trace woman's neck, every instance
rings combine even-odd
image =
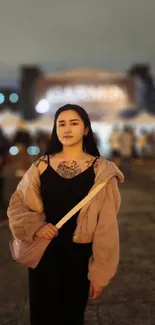
[[[59,158],[67,160],[68,160],[85,159],[88,155],[84,152],[81,146],[77,145],[78,146],[64,146],[62,151],[56,155]]]

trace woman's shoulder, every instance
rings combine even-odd
[[[38,170],[40,175],[42,174],[47,167],[48,165],[48,157],[49,156],[45,155],[40,157],[39,158],[38,160],[34,162],[35,168],[36,166]]]
[[[104,176],[104,177],[113,178],[117,177],[117,179],[121,182],[125,181],[124,180],[124,176],[122,172],[120,170],[116,165],[115,163],[111,161],[104,158],[105,157],[100,157],[98,161],[98,167],[96,171],[96,175],[99,179],[100,178]]]
[[[115,165],[113,162],[107,159],[102,156],[100,156],[99,158],[98,156],[97,163],[98,161],[98,166],[100,166],[102,168],[106,166]]]
[[[104,172],[104,171],[111,163],[110,161],[106,159],[102,156],[98,157],[97,157],[94,165],[95,169],[96,176],[97,176]]]
[[[96,157],[96,162],[95,163],[97,167],[101,167],[101,168],[106,165],[108,161],[102,156],[98,157]]]
[[[36,167],[40,167],[38,166],[43,163],[45,164],[48,164],[48,156],[46,155],[42,155],[44,156],[39,157],[37,161],[34,162],[34,164]]]
[[[88,158],[86,159],[87,165],[88,167],[92,165],[93,163],[95,174],[99,173],[98,172],[98,171],[103,170],[105,165],[106,160],[103,157],[99,156],[94,156],[88,155]]]

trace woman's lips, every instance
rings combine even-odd
[[[64,138],[66,139],[71,138],[73,138],[73,136],[65,136]]]

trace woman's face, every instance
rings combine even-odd
[[[85,128],[83,120],[81,118],[76,111],[72,110],[68,110],[63,112],[58,116],[56,124],[57,135],[59,140],[62,144],[64,146],[73,146],[83,141],[83,136],[87,134],[89,129]]]

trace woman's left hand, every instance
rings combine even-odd
[[[102,292],[104,287],[94,285],[91,281],[90,283],[89,294],[89,298],[92,300],[96,299],[99,295],[100,297],[101,292]]]

